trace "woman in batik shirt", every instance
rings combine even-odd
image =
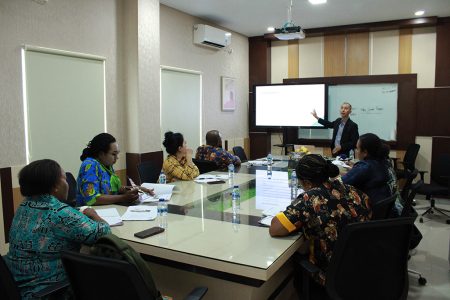
[[[68,186],[65,173],[56,161],[46,159],[35,161],[24,167],[19,174],[20,191],[25,198],[17,210],[11,226],[9,238],[9,251],[6,257],[6,262],[10,269],[19,288],[23,299],[35,299],[35,293],[51,285],[66,280],[66,275],[60,257],[60,252],[64,250],[79,251],[82,244],[93,244],[100,237],[110,232],[110,226],[91,208],[87,208],[82,213],[64,203],[68,194]]]
[[[272,236],[285,236],[295,231],[302,230],[309,245],[309,260],[321,269],[316,279],[320,284],[324,284],[326,271],[332,254],[332,250],[341,230],[346,224],[365,221],[371,219],[371,213],[368,196],[349,185],[344,185],[341,181],[329,179],[339,175],[339,169],[329,161],[319,155],[311,154],[303,157],[299,162],[296,169],[299,183],[306,192],[299,195],[297,199],[282,212],[278,214],[273,219],[269,231]]]
[[[130,203],[136,201],[139,197],[138,192],[141,190],[152,195],[154,194],[152,190],[149,190],[143,187],[138,188],[134,188],[122,185],[120,178],[115,173],[113,166],[118,161],[119,149],[118,144],[113,136],[107,133],[101,133],[94,137],[88,144],[88,146],[84,149],[80,158],[82,162],[77,180],[77,197],[76,195],[77,206],[90,205],[100,205],[118,203]]]

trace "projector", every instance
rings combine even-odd
[[[292,27],[286,27],[275,29],[273,36],[277,38],[279,40],[292,40],[303,39],[305,38],[305,34],[303,30],[302,30],[300,26],[294,26]]]

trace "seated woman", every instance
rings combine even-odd
[[[371,219],[371,211],[368,205],[368,196],[349,185],[344,185],[338,180],[332,180],[328,178],[338,176],[340,170],[329,161],[326,161],[321,155],[309,154],[300,159],[296,168],[299,183],[305,191],[282,212],[276,215],[272,220],[269,232],[271,236],[285,236],[294,231],[302,229],[305,237],[309,243],[309,260],[321,269],[316,280],[320,284],[325,284],[325,275],[331,256],[334,245],[342,229],[346,224],[365,221]]]
[[[80,160],[82,161],[77,180],[77,197],[76,195],[77,206],[90,205],[101,205],[117,203],[130,203],[136,201],[139,197],[140,190],[153,195],[153,191],[140,187],[139,189],[126,186],[122,186],[120,178],[115,173],[113,166],[118,161],[119,148],[118,144],[113,136],[107,133],[101,133],[94,137],[83,151]]]
[[[166,151],[169,155],[163,163],[163,170],[167,177],[167,182],[173,182],[177,180],[192,180],[198,176],[199,176],[199,171],[197,167],[192,160],[193,150],[188,148],[187,149],[187,144],[183,137],[182,133],[174,133],[169,131],[165,133],[165,138],[162,144],[166,147]]]
[[[68,195],[68,186],[65,173],[61,168],[58,163],[52,160],[45,159],[32,162],[21,170],[19,174],[20,191],[25,198],[17,210],[12,223],[9,236],[9,251],[6,257],[6,261],[20,289],[22,299],[34,299],[34,293],[58,282],[67,280],[60,257],[60,250],[79,251],[82,244],[93,244],[100,237],[111,232],[108,224],[91,208],[87,208],[82,213],[64,203]]]
[[[359,189],[368,195],[372,206],[378,202],[391,196],[398,193],[397,183],[394,171],[389,160],[389,146],[384,143],[377,135],[370,133],[359,136],[356,151],[356,155],[359,160],[346,174],[342,176],[342,181],[346,184],[352,185]]]

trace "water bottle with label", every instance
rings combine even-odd
[[[270,179],[272,178],[272,171],[273,157],[271,153],[270,152],[267,156],[267,178]]]
[[[230,163],[228,166],[228,173],[229,179],[232,179],[234,176],[234,172],[235,168],[233,163]]]
[[[232,194],[232,210],[233,216],[238,215],[239,215],[240,207],[240,192],[238,184],[233,187]]]
[[[160,199],[159,199],[157,208],[158,222],[158,226],[162,228],[167,228],[167,219],[168,209],[167,202],[162,198]]]
[[[159,177],[159,183],[162,184],[166,184],[166,176],[164,172],[162,170]]]
[[[291,201],[295,200],[297,198],[298,190],[298,181],[295,170],[293,170],[291,176],[290,180],[291,194]]]
[[[352,148],[349,153],[349,160],[354,160],[354,151]]]

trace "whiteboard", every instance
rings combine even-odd
[[[106,130],[105,117],[105,95],[104,58],[90,58],[86,55],[77,56],[73,53],[61,52],[51,49],[40,48],[36,50],[24,50],[24,86],[25,118],[27,134],[27,162],[47,158],[56,160],[66,172],[71,172],[76,178],[81,163],[79,157],[89,141],[96,135]]]
[[[328,93],[328,120],[333,121],[340,116],[339,110],[342,102],[349,102],[352,106],[352,113],[350,117],[358,126],[360,135],[367,133],[375,133],[381,138],[388,141],[396,141],[397,116],[398,88],[398,83],[386,83],[384,84],[363,84],[341,85],[329,86]],[[299,129],[299,138],[306,139],[332,139],[332,129]]]
[[[201,90],[202,78],[199,72],[180,69],[167,67],[162,67],[161,72],[161,144],[164,139],[165,132],[169,131],[181,133],[187,142],[187,147],[193,149],[195,155],[196,148],[201,145],[202,137],[202,95]],[[161,145],[165,153],[165,148]]]

